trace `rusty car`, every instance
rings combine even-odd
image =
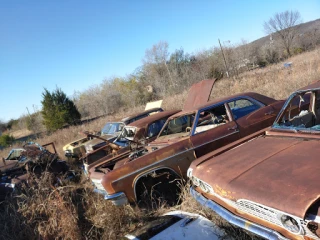
[[[121,133],[124,126],[135,121],[153,114],[159,112],[163,111],[163,109],[159,107],[153,108],[146,108],[145,111],[137,113],[125,118],[118,122],[109,122],[103,127],[101,131],[96,134],[85,132],[83,133],[87,136],[76,140],[70,143],[66,144],[63,148],[66,157],[78,159],[82,157],[87,153],[89,153],[105,145],[107,140],[112,141]]]
[[[101,179],[95,182],[96,186],[106,199],[111,201],[116,205],[121,205],[128,202],[137,203],[145,201],[144,199],[159,199],[172,203],[177,197],[179,190],[177,186],[178,179],[186,179],[187,169],[192,161],[205,154],[257,131],[271,125],[282,106],[284,101],[279,101],[260,94],[251,92],[238,94],[208,101],[215,80],[203,80],[193,85],[190,89],[182,111],[170,117],[167,121],[156,139],[145,147],[138,150],[126,158],[118,161],[113,165],[99,165],[90,169],[90,175],[99,175]]]
[[[65,161],[59,160],[56,151],[54,143],[50,143],[42,145],[34,142],[28,142],[19,148],[15,148],[11,150],[6,158],[2,158],[2,162],[0,164],[0,199],[3,199],[7,194],[12,192],[16,185],[26,181],[30,175],[30,173],[36,177],[40,177],[44,171],[52,173],[56,175],[63,175],[66,177],[70,178],[74,176],[74,172],[70,170],[68,166]]]
[[[320,152],[319,148],[320,138],[320,81],[296,91],[290,95],[271,127],[256,133],[208,154],[193,162],[188,170],[188,176],[192,181],[191,193],[198,202],[214,211],[231,223],[248,230],[260,236],[270,239],[320,239],[320,169],[319,158]]]
[[[115,164],[115,162],[120,160],[120,159],[128,157],[131,153],[135,153],[136,151],[155,139],[162,128],[167,119],[171,116],[179,112],[181,110],[170,110],[157,113],[133,122],[129,124],[124,127],[122,133],[112,142],[108,142],[106,145],[99,148],[90,153],[86,154],[84,158],[82,158],[84,170],[85,174],[87,174],[89,169],[95,166],[103,165],[107,165],[110,167]],[[96,181],[96,177],[91,176],[92,181]],[[99,181],[101,176],[98,176]]]

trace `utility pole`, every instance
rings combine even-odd
[[[228,68],[227,65],[225,57],[222,46],[220,42],[220,39],[218,39],[221,50],[223,56],[224,62],[225,67],[227,76],[229,78]]]

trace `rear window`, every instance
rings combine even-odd
[[[236,120],[251,113],[251,112],[255,111],[261,107],[257,104],[247,99],[239,99],[228,103],[229,106],[232,112],[234,119]]]

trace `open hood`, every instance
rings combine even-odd
[[[198,105],[204,104],[208,102],[215,80],[216,79],[211,79],[207,80],[203,80],[197,83],[193,84],[189,90],[188,95],[183,108],[184,111],[189,110]]]

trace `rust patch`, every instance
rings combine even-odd
[[[232,196],[236,193],[234,192],[233,192],[225,190],[219,186],[217,185],[215,185],[214,191],[219,195],[225,198],[229,199],[233,201],[236,201],[236,198]]]

